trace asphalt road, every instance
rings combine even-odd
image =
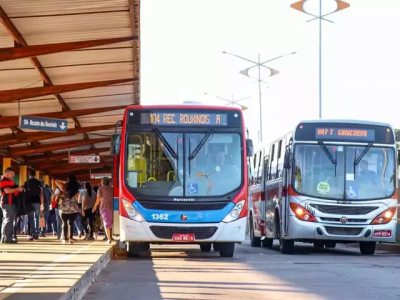
[[[142,300],[203,299],[243,299],[248,300],[259,299],[305,299],[309,300],[320,299],[355,299],[359,300],[374,299],[400,299],[400,260],[398,255],[378,251],[374,256],[360,256],[358,249],[343,247],[332,250],[316,250],[311,246],[299,244],[295,255],[283,255],[278,252],[277,245],[274,249],[252,248],[248,243],[237,247],[234,259],[222,258],[215,252],[203,253],[195,246],[152,246],[151,253],[144,257],[137,259],[113,260],[102,272],[85,297],[86,300],[111,300],[138,299]]]

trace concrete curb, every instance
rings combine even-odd
[[[59,300],[82,300],[91,285],[95,282],[97,277],[101,271],[105,268],[113,256],[114,247],[110,247],[110,249],[100,257],[100,259],[84,274],[82,276],[70,289],[70,290],[63,295]]]

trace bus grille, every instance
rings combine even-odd
[[[330,234],[335,235],[354,236],[356,236],[360,234],[362,230],[362,228],[358,228],[340,227],[335,227],[325,226],[326,231]]]
[[[319,218],[323,221],[333,222],[342,223],[341,220],[341,218],[333,218],[321,217]],[[346,223],[365,223],[369,220],[367,219],[346,219]]]
[[[170,202],[150,201],[145,201],[141,200],[140,203],[145,209],[163,210],[172,211],[190,211],[213,210],[220,210],[224,208],[231,201],[225,202],[217,202],[185,203]]]
[[[367,214],[379,208],[378,206],[343,206],[325,205],[315,204],[311,204],[309,205],[313,207],[316,209],[321,212],[329,214],[351,215],[362,215]]]
[[[180,226],[176,227],[170,226],[150,226],[150,229],[154,235],[158,238],[165,239],[172,239],[174,233],[175,234],[194,234],[196,240],[200,240],[207,239],[211,238],[214,235],[218,228],[216,227],[186,227]]]

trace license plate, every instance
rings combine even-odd
[[[195,239],[195,235],[193,234],[173,234],[173,241],[178,242],[193,242]]]
[[[392,234],[391,230],[374,230],[374,237],[391,237],[392,235]]]

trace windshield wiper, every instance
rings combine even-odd
[[[191,178],[191,160],[189,155],[188,166],[189,164],[188,168],[189,166],[189,178]],[[189,150],[188,148],[190,154],[191,152],[191,141],[189,137],[189,146],[188,144]]]
[[[208,139],[213,133],[215,129],[216,128],[211,128],[205,135],[203,138],[194,150],[189,156],[189,161],[195,158],[198,153],[200,150],[204,145],[207,141]]]
[[[161,133],[158,128],[153,128],[153,130],[157,136],[162,142],[168,151],[168,153],[169,151],[171,155],[176,161],[178,158],[178,157],[174,150]]]
[[[374,144],[370,143],[365,147],[365,148],[358,158],[357,157],[357,153],[355,148],[354,159],[353,165],[354,169],[354,176],[356,176],[356,167],[361,161],[367,153],[372,146]]]
[[[335,176],[336,178],[337,162],[337,154],[335,151],[335,159],[332,155],[329,150],[324,143],[320,141],[318,143],[331,162],[335,165]]]

